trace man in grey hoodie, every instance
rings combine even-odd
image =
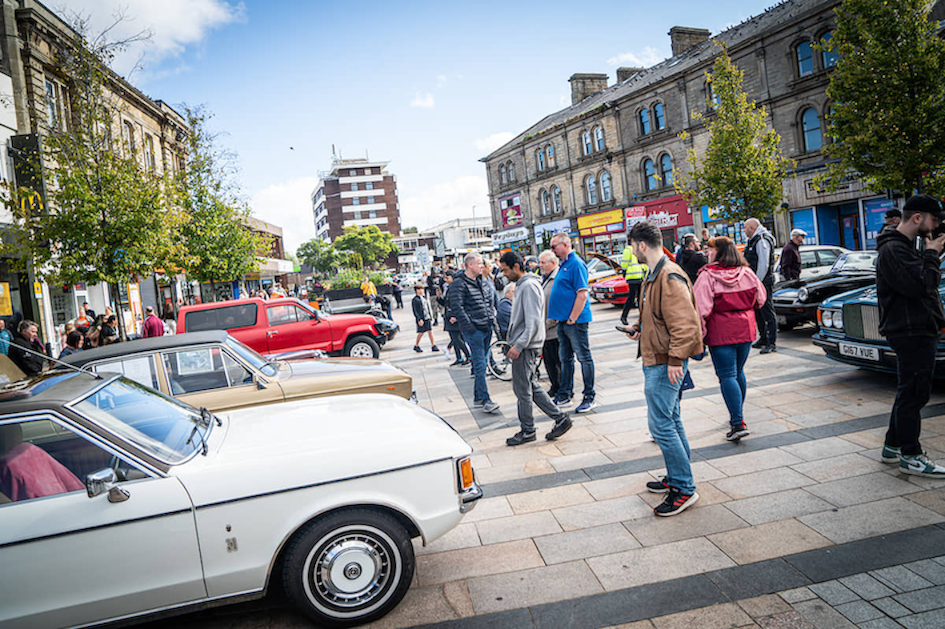
[[[514,251],[504,253],[500,260],[500,267],[507,278],[516,284],[507,339],[510,347],[508,356],[512,359],[512,372],[513,390],[517,399],[518,416],[521,426],[520,431],[505,441],[511,447],[536,440],[533,411],[533,402],[556,423],[546,436],[546,440],[554,440],[566,433],[572,426],[568,413],[560,410],[537,382],[536,363],[546,336],[544,306],[545,301],[540,278],[526,270],[522,256]]]

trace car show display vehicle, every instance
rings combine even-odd
[[[832,245],[800,245],[799,250],[801,261],[801,272],[800,279],[808,279],[829,272],[837,258],[842,254],[851,251],[843,247]],[[780,260],[781,249],[775,251],[776,258],[775,269],[775,276],[778,283],[786,279],[781,275]]]
[[[119,343],[78,352],[62,359],[65,363],[99,372],[117,373],[197,407],[218,411],[328,395],[372,393],[392,394],[407,399],[413,396],[413,378],[401,369],[378,360],[358,359],[268,360],[224,331],[185,333]]]
[[[412,537],[428,544],[451,530],[481,496],[470,461],[471,448],[443,419],[417,405],[391,395],[337,396],[220,413],[199,410],[119,375],[53,371],[0,387],[0,589],[0,625],[6,628],[75,627],[169,615],[264,596],[270,588],[283,590],[289,602],[321,626],[351,626],[379,618],[396,606],[410,586],[415,566]]]
[[[779,329],[785,330],[809,322],[817,322],[817,311],[821,301],[831,296],[875,283],[877,251],[858,251],[843,253],[837,258],[828,273],[816,275],[808,278],[782,282],[776,286],[772,298],[778,321]]]
[[[378,359],[381,347],[388,339],[375,317],[352,314],[328,315],[296,299],[288,298],[265,300],[258,297],[238,300],[183,306],[178,317],[177,333],[216,330],[224,330],[261,354],[269,355],[302,350],[322,350],[332,356],[343,356]]]
[[[618,276],[599,281],[590,287],[591,297],[599,302],[622,306],[626,301],[629,296],[629,286],[627,280],[622,277]]]

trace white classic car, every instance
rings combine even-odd
[[[430,543],[454,527],[482,494],[473,476],[469,445],[441,418],[406,400],[388,395],[342,396],[279,404],[212,415],[204,409],[198,410],[123,377],[59,371],[0,387],[0,625],[6,628],[79,627],[262,597],[271,585],[282,585],[290,602],[322,626],[350,626],[379,618],[396,606],[411,585],[415,562],[411,537]]]

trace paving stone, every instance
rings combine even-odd
[[[777,558],[707,573],[707,578],[715,584],[718,589],[732,600],[736,600],[770,594],[810,584],[810,580],[781,558]]]
[[[793,610],[791,611],[757,619],[758,626],[764,629],[817,629],[808,622],[797,612]]]
[[[630,496],[621,498],[593,502],[588,504],[551,510],[563,530],[568,531],[584,528],[589,528],[652,515],[652,508],[637,496]]]
[[[500,497],[484,498],[478,501],[474,509],[463,516],[462,523],[472,522],[476,522],[488,519],[511,516],[513,513],[505,495]]]
[[[721,505],[711,505],[697,510],[693,508],[693,517],[680,517],[666,518],[646,517],[623,523],[627,530],[644,546],[652,546],[747,527],[746,522]]]
[[[884,597],[891,596],[895,592],[872,577],[867,574],[860,574],[839,579],[840,583],[848,588],[865,600],[872,600]]]
[[[480,546],[481,544],[475,524],[463,522],[459,525],[428,546],[423,546],[419,538],[414,540],[415,553],[419,555]]]
[[[494,544],[556,533],[560,533],[561,529],[553,515],[548,510],[535,513],[530,513],[503,518],[488,520],[475,524],[483,545]]]
[[[908,499],[945,516],[945,489],[936,489],[909,495]]]
[[[725,478],[727,475],[716,468],[708,461],[696,461],[691,464],[691,469],[695,483],[698,484]],[[649,471],[656,479],[666,476],[666,468],[660,468]]]
[[[816,594],[827,603],[833,606],[849,602],[860,600],[858,595],[838,581],[833,580],[827,582],[815,584],[810,586],[810,590]]]
[[[942,516],[902,498],[891,498],[871,503],[842,508],[837,510],[802,516],[798,520],[838,544],[904,530],[913,529],[945,520]]]
[[[708,539],[739,564],[745,564],[802,552],[830,545],[830,541],[804,524],[792,519],[764,524],[728,532],[709,535]]]
[[[443,584],[443,590],[444,596],[456,614],[460,617],[469,617],[474,615],[474,611],[471,599],[469,595],[468,589],[466,581],[456,581]]]
[[[841,613],[851,621],[858,624],[867,621],[885,617],[883,613],[865,601],[855,601],[836,606],[835,609]]]
[[[583,452],[550,459],[552,466],[559,472],[571,470],[582,469],[586,467],[590,467],[608,464],[613,462],[599,451],[595,451]]]
[[[945,608],[945,586],[939,586],[908,592],[893,596],[895,600],[915,613],[924,612],[939,608]]]
[[[579,484],[573,484],[534,491],[530,491],[506,496],[512,511],[516,514],[522,514],[593,502],[594,498]]]
[[[639,548],[641,544],[619,523],[534,538],[534,540],[546,564],[550,565]]]
[[[936,585],[945,585],[945,567],[930,559],[905,564],[904,567]]]
[[[724,457],[712,460],[712,466],[729,476],[734,476],[802,463],[803,460],[782,450],[776,449],[769,449]]]
[[[603,588],[583,560],[557,565],[469,579],[467,583],[471,600],[477,614],[501,611],[585,596],[603,592]]]
[[[780,596],[772,594],[737,601],[738,604],[751,618],[756,619],[765,616],[769,616],[785,612],[792,611],[792,609]]]
[[[873,576],[899,592],[908,592],[932,586],[932,583],[902,566],[893,566],[886,568],[877,570],[870,573]]]
[[[407,593],[402,602],[387,615],[370,625],[370,629],[395,629],[405,627],[410,627],[420,624],[437,622],[458,617],[445,598],[440,587],[412,587]],[[283,623],[268,623],[259,626],[274,626],[285,627]]]
[[[646,491],[645,483],[654,479],[647,473],[638,473],[625,476],[596,480],[583,483],[584,488],[592,495],[595,500],[604,500],[640,494]]]
[[[911,614],[912,612],[898,603],[892,597],[887,597],[872,601],[872,604],[889,616],[893,618],[897,618]]]
[[[781,449],[806,461],[810,461],[839,456],[845,454],[856,452],[864,448],[848,441],[835,437],[830,437],[824,439],[814,440],[797,444],[782,446]]]
[[[878,619],[867,621],[858,625],[860,629],[901,629],[902,625],[889,618],[884,617]]]
[[[826,482],[807,489],[813,494],[839,507],[845,507],[903,495],[916,492],[920,489],[912,484],[886,473],[874,473],[866,475]]]
[[[942,629],[945,625],[945,609],[941,609],[905,617],[898,619],[898,622],[908,629]]]
[[[779,468],[766,470],[715,480],[712,484],[733,498],[738,499],[785,491],[809,485],[815,485],[815,481],[789,468]]]
[[[707,540],[702,537],[653,547],[647,547],[609,555],[586,559],[587,562],[606,590],[615,590],[687,576],[734,566],[734,562]]]
[[[802,489],[791,490],[726,502],[725,507],[752,525],[787,519],[833,509],[833,505]]]
[[[808,587],[802,587],[780,592],[779,594],[786,602],[791,604],[816,598],[818,597]]]
[[[791,466],[792,469],[819,482],[830,481],[849,477],[858,476],[873,472],[883,472],[886,468],[884,464],[857,453],[852,453],[829,458],[807,462]]]
[[[433,585],[478,576],[508,572],[544,565],[536,546],[531,540],[520,540],[477,548],[456,550],[417,557],[417,570],[420,585]]]
[[[655,618],[651,619],[656,629],[691,629],[695,627],[702,629],[732,629],[754,624],[751,619],[736,603],[727,603]]]
[[[826,603],[818,599],[819,600],[806,601],[794,604],[795,610],[801,614],[804,618],[818,629],[856,629],[855,625]]]

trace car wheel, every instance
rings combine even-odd
[[[318,623],[334,627],[345,627],[368,622],[381,617],[394,608],[406,594],[414,574],[415,559],[410,537],[402,525],[393,517],[384,513],[362,509],[353,509],[335,513],[314,522],[296,536],[288,547],[283,572],[284,587],[290,602]]]
[[[366,358],[378,358],[380,353],[380,347],[374,340],[366,336],[357,336],[348,340],[345,346],[344,355],[349,357]]]

